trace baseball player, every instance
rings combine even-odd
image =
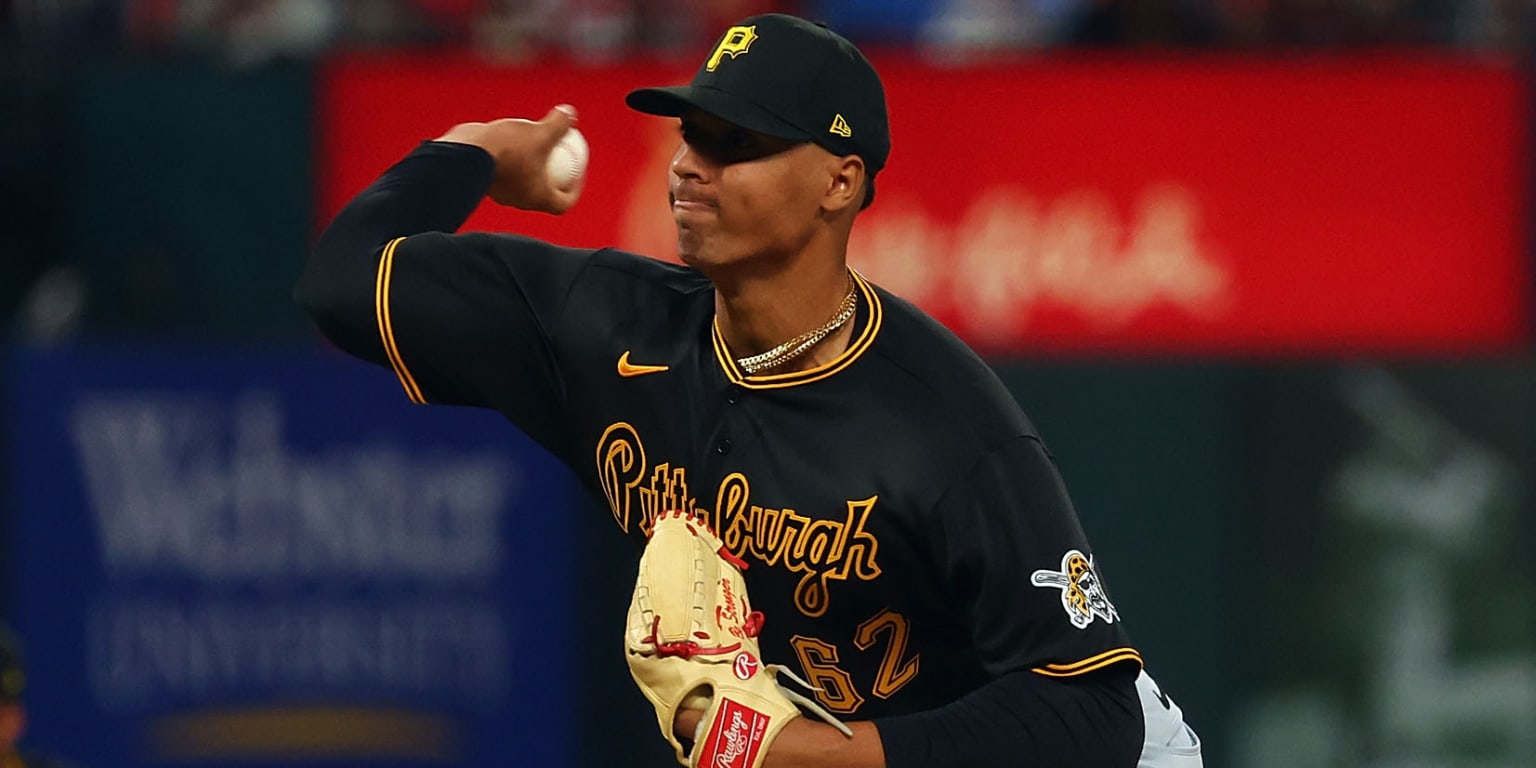
[[[644,553],[625,639],[631,670],[683,764],[722,766],[1200,766],[1199,743],[1174,704],[1142,670],[1045,443],[988,366],[944,327],[846,265],[847,239],[891,150],[884,94],[878,74],[854,46],[828,29],[790,16],[763,14],[726,29],[688,86],[636,90],[626,100],[633,109],[678,120],[682,136],[668,172],[681,266],[611,249],[572,249],[512,235],[456,232],[485,196],[502,205],[559,214],[577,202],[581,186],[557,190],[545,175],[545,161],[577,116],[563,104],[538,121],[508,119],[458,125],[417,147],[348,204],[325,231],[295,292],[324,334],[350,353],[392,369],[413,402],[480,406],[498,411],[570,466]]]

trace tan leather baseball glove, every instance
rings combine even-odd
[[[642,557],[628,616],[625,657],[638,687],[655,708],[661,732],[674,747],[679,763],[690,768],[759,768],[770,745],[785,725],[806,708],[851,737],[851,731],[810,699],[779,684],[780,674],[810,688],[782,666],[763,664],[756,639],[763,622],[763,614],[752,610],[742,575],[747,564],[731,555],[701,520],[680,511],[660,515]],[[692,748],[686,748],[674,734],[673,722],[682,707],[704,711]]]

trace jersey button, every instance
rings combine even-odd
[[[732,386],[728,392],[727,400],[729,404],[734,405],[738,403],[742,399],[743,389],[738,386]]]
[[[729,453],[732,447],[731,441],[727,438],[719,440],[716,446],[717,453],[721,454],[725,454]]]

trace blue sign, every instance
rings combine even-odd
[[[569,471],[493,412],[410,405],[389,372],[323,352],[221,351],[209,348],[103,348],[51,352],[24,350],[11,355],[10,410],[17,624],[29,652],[28,744],[89,766],[315,765],[366,762],[370,765],[554,766],[566,763],[571,706],[563,678],[570,562],[568,525],[579,489]]]

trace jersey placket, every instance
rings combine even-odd
[[[731,455],[741,447],[737,443],[747,435],[747,416],[745,412],[745,402],[749,393],[744,387],[733,383],[726,383],[723,394],[724,405],[720,410],[722,417],[711,438],[709,447],[714,453],[708,458],[715,462],[722,462],[722,469],[736,464]]]

